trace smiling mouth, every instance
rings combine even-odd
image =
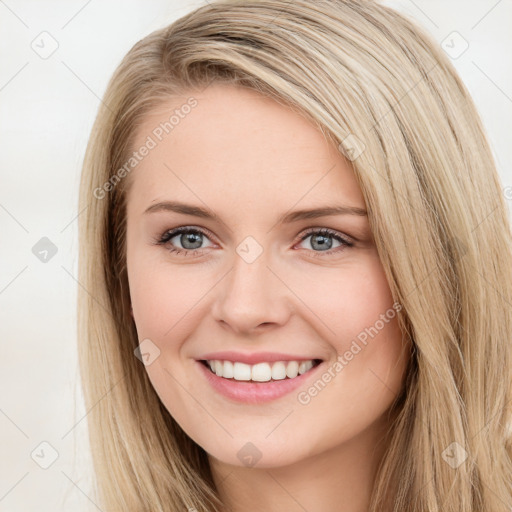
[[[319,365],[323,361],[320,359],[313,359],[306,361],[280,361],[269,363],[264,362],[251,365],[239,362],[215,360],[199,360],[210,372],[220,377],[231,380],[243,382],[261,383],[278,381],[283,380],[291,380],[304,374]]]

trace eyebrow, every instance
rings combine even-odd
[[[335,215],[344,215],[367,216],[367,212],[365,209],[353,206],[343,205],[327,206],[318,208],[298,210],[283,214],[279,219],[278,223],[286,224],[303,220]],[[147,208],[144,214],[163,211],[168,211],[209,219],[219,222],[219,217],[213,212],[204,208],[175,201],[164,201],[152,205]]]

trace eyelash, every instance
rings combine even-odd
[[[302,242],[310,236],[316,234],[328,237],[329,236],[342,243],[342,245],[334,249],[330,249],[327,251],[319,251],[309,250],[313,253],[314,257],[326,257],[333,256],[346,249],[353,246],[353,243],[339,235],[338,232],[328,228],[310,228],[300,239],[298,243]],[[187,226],[183,226],[164,232],[161,236],[155,240],[154,244],[165,246],[171,239],[180,234],[187,233],[201,234],[209,238],[211,237],[208,232],[198,228],[194,228]],[[184,257],[189,253],[197,254],[195,253],[202,250],[200,249],[183,249],[172,247],[167,250],[171,253],[178,255],[184,252]]]

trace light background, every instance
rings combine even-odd
[[[200,5],[202,1],[168,0],[88,0],[56,1],[0,0],[0,331],[3,349],[0,364],[0,430],[1,434],[0,512],[49,512],[99,510],[92,501],[86,418],[78,378],[75,301],[77,286],[77,196],[80,170],[87,140],[106,84],[118,63],[133,44],[155,29],[163,27]],[[455,1],[399,0],[384,2],[414,17],[429,31],[440,45],[455,30],[469,43],[468,49],[453,61],[476,102],[489,135],[510,209],[512,201],[511,141],[512,83],[511,35],[512,3],[508,0]],[[57,253],[44,264],[31,250],[42,237],[47,237],[57,246]],[[40,33],[47,32],[59,43],[56,51],[46,59],[41,58],[32,47],[51,48],[51,37]],[[41,442],[50,443],[59,456],[46,470],[35,462],[50,463],[52,450]]]

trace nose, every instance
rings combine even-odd
[[[218,294],[212,308],[212,313],[216,321],[222,324],[223,328],[230,329],[235,333],[249,335],[271,328],[285,325],[290,317],[292,309],[291,292],[284,282],[268,264],[265,250],[255,261],[249,263],[235,253],[233,267],[219,285]]]

